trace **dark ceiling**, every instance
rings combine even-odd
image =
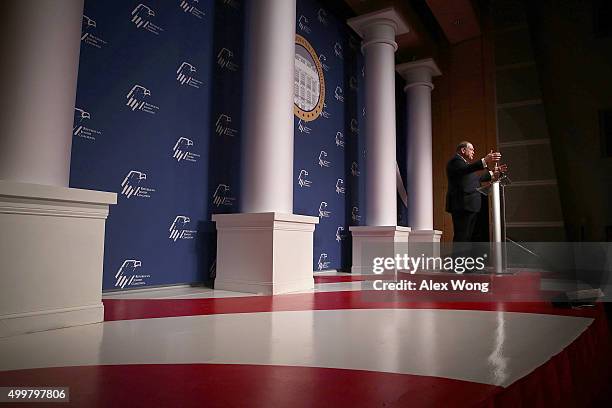
[[[449,44],[455,44],[480,35],[481,31],[479,19],[473,4],[471,0],[344,0],[345,5],[348,5],[348,10],[342,5],[338,5],[347,17],[364,14],[392,6],[405,20],[411,29],[409,33],[398,36],[396,40],[399,46],[398,59],[409,60],[435,55],[437,47]]]

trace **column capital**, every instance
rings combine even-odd
[[[435,61],[431,58],[427,58],[411,62],[400,64],[396,66],[396,70],[406,81],[405,91],[415,86],[423,85],[434,89],[431,80],[433,76],[439,76],[442,74]]]
[[[391,45],[396,52],[397,46],[395,41],[395,37],[409,32],[408,24],[394,8],[391,7],[380,10],[352,18],[347,21],[348,25],[364,40],[362,44],[362,51],[371,44],[380,43],[385,43]]]

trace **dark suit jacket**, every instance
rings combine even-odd
[[[487,172],[480,176],[475,172],[485,169],[481,159],[469,164],[459,155],[455,154],[448,163],[446,168],[448,183],[448,188],[446,198],[446,211],[451,213],[464,211],[473,212],[479,212],[481,207],[481,194],[476,191],[481,182],[491,181],[491,175]]]

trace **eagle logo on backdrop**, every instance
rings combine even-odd
[[[181,162],[182,160],[192,162],[196,162],[200,155],[191,151],[194,145],[194,141],[190,139],[183,137],[179,137],[173,148],[173,158],[177,160],[177,162]]]
[[[114,286],[123,289],[127,286],[132,286],[145,285],[146,283],[145,279],[150,277],[150,275],[139,274],[139,270],[142,265],[142,261],[134,259],[125,259],[115,276],[116,281]]]
[[[128,198],[132,197],[133,195],[137,196],[139,192],[141,180],[146,180],[147,177],[145,173],[136,170],[132,170],[126,176],[121,184],[122,188],[121,194],[126,196]]]
[[[174,220],[169,229],[169,238],[175,242],[180,239],[193,239],[198,231],[192,230],[188,230],[186,227],[191,221],[190,217],[179,215],[174,218]]]
[[[131,13],[132,17],[131,21],[135,24],[137,28],[141,28],[146,30],[156,35],[159,35],[161,31],[165,31],[161,27],[153,23],[152,21],[156,16],[155,11],[149,7],[141,3],[135,7]]]
[[[294,87],[294,114],[303,121],[308,122],[317,119],[321,114],[323,110],[325,98],[325,83],[322,65],[317,53],[309,42],[302,36],[296,34],[295,47],[295,64]]]
[[[330,263],[331,262],[327,260],[328,258],[328,254],[326,253],[321,253],[319,257],[318,264],[318,269],[319,271],[324,270],[329,268]]]
[[[78,135],[82,129],[84,125],[83,124],[86,120],[91,119],[91,117],[90,113],[79,108],[75,108],[75,112],[73,124],[73,135]]]
[[[148,187],[144,185],[147,179],[147,174],[137,170],[131,170],[125,177],[121,184],[121,191],[120,195],[124,196],[128,199],[132,197],[145,198],[151,198],[151,193],[155,192],[155,189]]]

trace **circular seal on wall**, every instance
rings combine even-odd
[[[301,119],[305,121],[312,121],[318,118],[322,111],[325,99],[325,84],[322,67],[317,54],[309,42],[302,36],[296,34],[295,47],[294,90],[294,114]]]

